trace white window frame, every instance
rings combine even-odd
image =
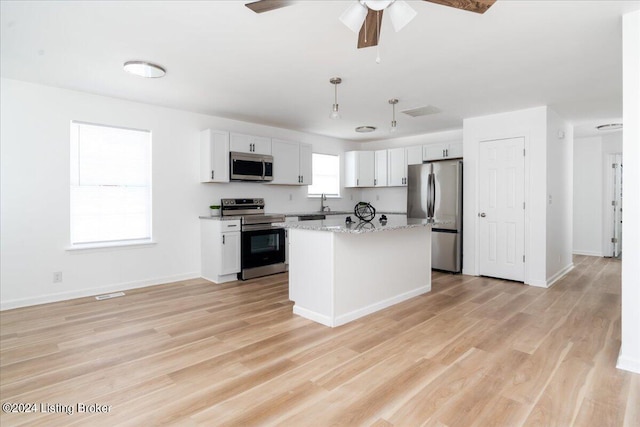
[[[325,193],[326,198],[340,198],[342,186],[341,185],[341,157],[339,154],[319,153],[314,152],[312,155],[312,164],[313,178],[312,183],[316,183],[321,181],[317,175],[318,169],[314,164],[314,160],[315,156],[330,156],[336,158],[337,166],[337,193]],[[321,197],[322,193],[312,193],[311,191],[314,186],[313,184],[307,187],[308,192],[307,196],[310,198],[317,198]]]
[[[153,225],[152,221],[153,217],[152,194],[152,133],[148,130],[128,128],[123,127],[77,121],[71,121],[70,128],[70,229],[69,239],[70,243],[66,250],[78,250],[133,246],[154,245],[153,236]],[[74,189],[78,189],[82,187],[79,176],[80,160],[79,153],[80,147],[79,134],[82,126],[99,127],[111,129],[116,129],[134,132],[148,133],[148,170],[144,172],[148,173],[147,184],[142,186],[138,185],[117,184],[115,185],[107,183],[102,185],[98,184],[97,187],[105,186],[109,187],[134,188],[145,188],[147,197],[146,203],[148,216],[146,220],[148,225],[146,235],[142,237],[123,238],[102,240],[98,241],[73,241],[75,240],[73,195]],[[86,185],[89,187],[97,185]]]

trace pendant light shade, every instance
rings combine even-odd
[[[391,99],[387,102],[392,105],[392,118],[391,125],[389,131],[394,133],[397,129],[397,123],[395,119],[395,105],[399,102],[398,99]]]
[[[330,79],[330,83],[334,85],[334,103],[332,107],[332,110],[329,117],[332,119],[340,119],[341,117],[340,113],[339,112],[339,107],[337,99],[337,85],[341,83],[341,81],[342,81],[340,77],[334,77]]]

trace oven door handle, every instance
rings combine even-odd
[[[272,230],[284,230],[284,227],[278,226],[274,226],[270,224],[252,224],[250,225],[243,225],[241,229],[241,231],[253,231]]]
[[[265,160],[263,158],[262,163],[262,180],[264,180],[266,172]]]

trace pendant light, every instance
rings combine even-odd
[[[334,85],[334,103],[332,109],[332,111],[329,117],[332,119],[339,119],[342,117],[341,116],[339,112],[339,107],[337,99],[337,85],[341,83],[342,79],[339,77],[334,77],[330,79],[330,83]]]
[[[392,117],[391,126],[389,130],[391,132],[395,132],[397,129],[397,123],[395,119],[395,105],[399,102],[398,99],[391,99],[387,102],[392,105]]]

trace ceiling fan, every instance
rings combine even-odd
[[[382,22],[383,11],[387,10],[392,22],[395,32],[399,31],[415,17],[416,13],[404,0],[356,0],[339,18],[349,29],[359,33],[357,48],[362,48],[374,46],[378,44]],[[494,4],[496,0],[423,0],[433,3],[482,14]],[[260,0],[245,4],[248,8],[257,13],[261,13],[281,8],[296,3],[292,0]]]

